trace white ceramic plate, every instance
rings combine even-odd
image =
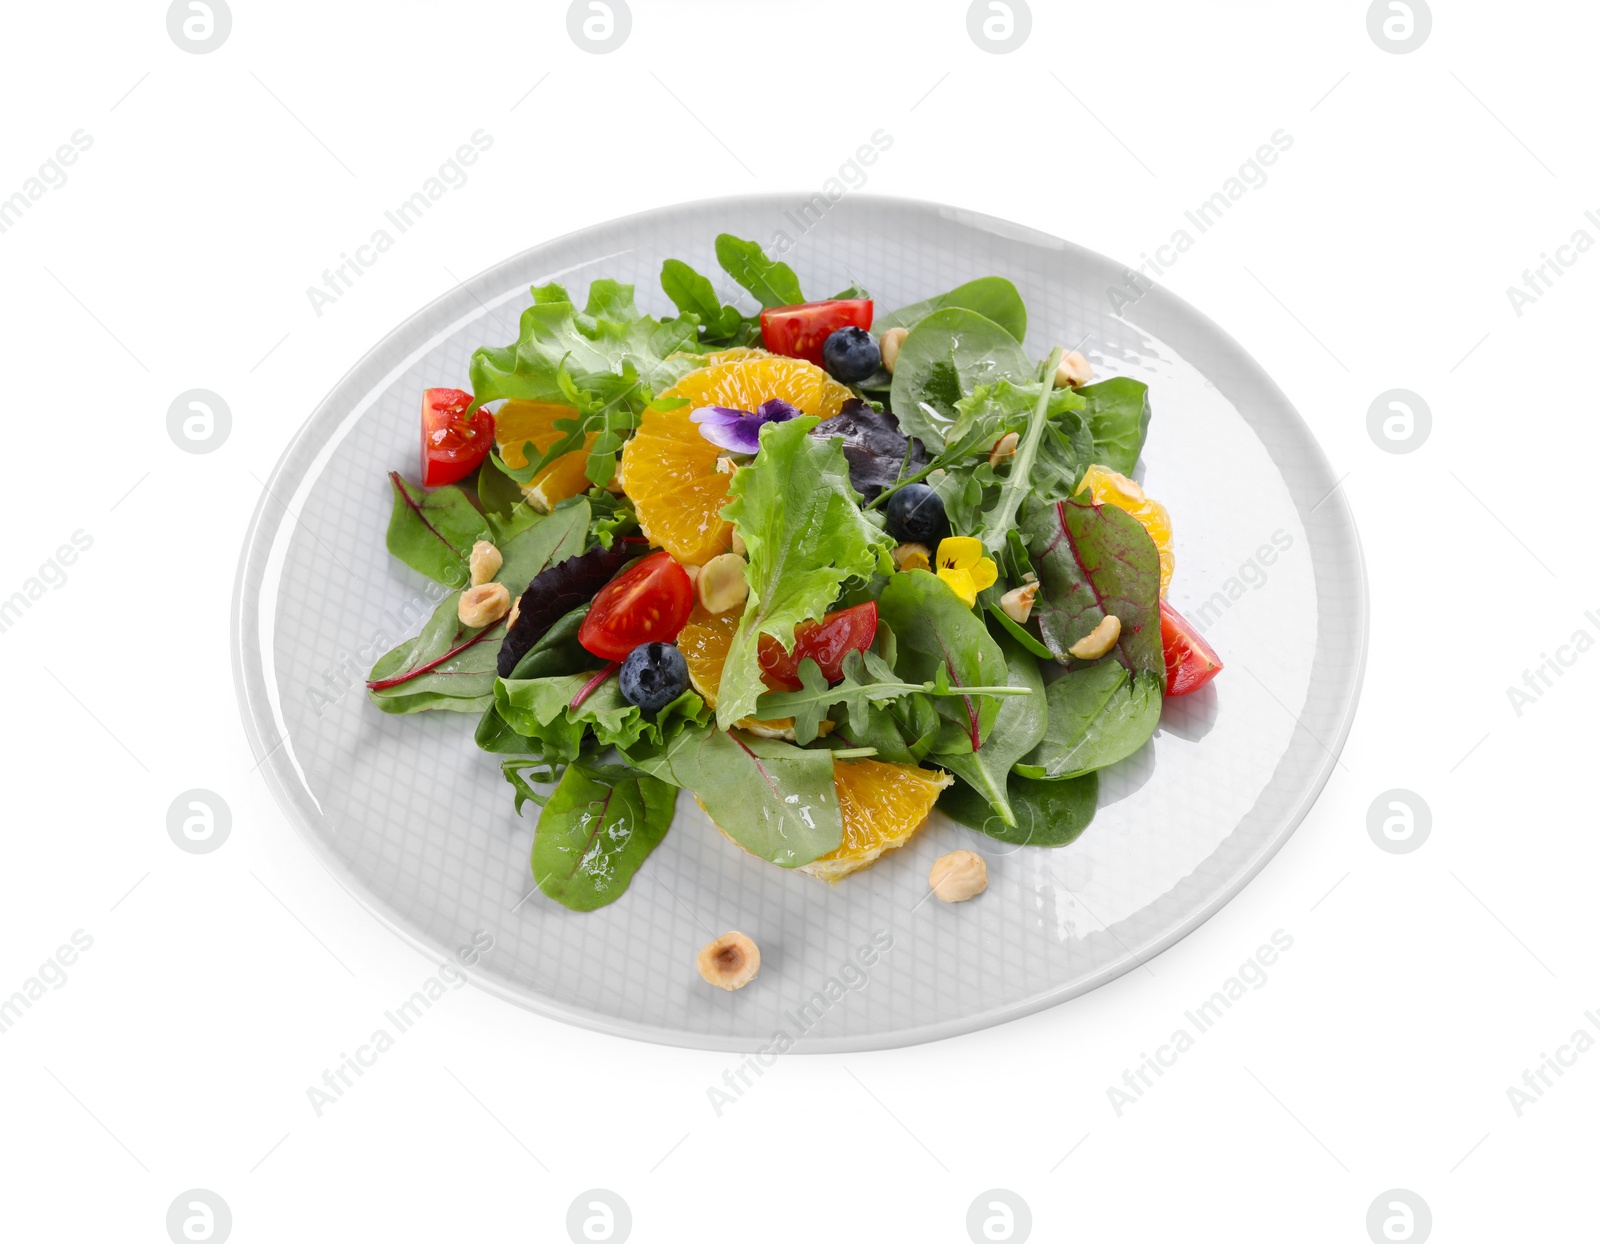
[[[1090,990],[1176,942],[1228,901],[1284,843],[1323,786],[1352,719],[1364,666],[1367,608],[1360,543],[1342,492],[1308,429],[1265,373],[1207,318],[1157,287],[1132,304],[1121,265],[1063,241],[992,218],[926,203],[852,195],[818,213],[777,195],[699,202],[607,223],[532,249],[489,270],[412,317],[363,359],[315,411],[281,458],[245,540],[234,603],[236,677],[246,729],[285,814],[344,884],[394,929],[429,952],[447,956],[487,932],[495,942],[474,973],[480,985],[541,1013],[616,1034],[697,1047],[749,1050],[774,1040],[802,1052],[881,1048],[955,1035],[1034,1011]],[[530,284],[559,278],[579,297],[601,275],[636,283],[642,308],[670,312],[657,278],[668,256],[714,274],[713,237],[722,230],[780,247],[814,297],[860,282],[886,311],[990,273],[1013,279],[1029,306],[1028,353],[1081,343],[1099,377],[1126,374],[1151,384],[1153,412],[1143,483],[1175,519],[1177,569],[1169,599],[1203,629],[1228,666],[1209,690],[1166,703],[1159,733],[1140,754],[1102,774],[1100,812],[1078,842],[1064,849],[1008,848],[936,816],[907,846],[835,887],[751,858],[717,833],[685,795],[670,833],[616,904],[577,915],[529,891],[533,808],[519,821],[495,760],[472,744],[473,718],[450,713],[387,716],[368,703],[361,684],[372,657],[414,632],[425,581],[385,553],[389,469],[415,470],[420,392],[427,386],[465,386],[472,349],[512,341]],[[693,967],[696,949],[728,928],[751,934],[763,952],[759,980],[733,995],[705,986]],[[991,884],[980,900],[953,906],[925,899],[930,861],[958,845],[988,854]]]

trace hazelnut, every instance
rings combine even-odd
[[[1065,352],[1060,361],[1054,380],[1054,388],[1078,388],[1091,382],[1093,378],[1092,368],[1087,359],[1077,350]]]
[[[473,546],[469,558],[470,581],[473,586],[489,583],[497,575],[503,564],[503,556],[494,544],[486,540],[478,540]]]
[[[500,583],[486,583],[468,588],[458,599],[458,619],[463,625],[473,628],[482,628],[492,625],[506,615],[512,605],[508,587]]]
[[[1015,432],[1009,432],[997,441],[992,448],[988,458],[989,465],[996,468],[1014,458],[1019,441],[1019,435]]]
[[[733,553],[743,557],[747,555],[747,548],[745,542],[735,526],[731,533],[730,548]]]
[[[984,892],[987,886],[987,867],[982,857],[969,850],[957,850],[940,856],[934,863],[929,874],[929,883],[934,895],[944,902],[953,903],[968,900]]]
[[[730,931],[701,948],[696,957],[696,966],[703,979],[708,983],[728,991],[740,989],[754,979],[760,969],[760,952],[755,943],[742,932]]]
[[[508,630],[514,627],[520,614],[520,596],[513,602],[506,619],[506,625]]]
[[[892,552],[894,562],[898,570],[903,571],[930,569],[932,554],[927,546],[920,543],[909,542],[898,545]]]
[[[1039,589],[1038,581],[1031,581],[1002,595],[1000,602],[1001,608],[1010,619],[1020,625],[1025,623],[1029,620]]]
[[[1116,615],[1106,615],[1090,633],[1068,648],[1068,655],[1083,660],[1095,660],[1106,655],[1117,642],[1120,636],[1121,627],[1120,620]]]
[[[700,568],[696,588],[700,604],[709,613],[718,614],[728,612],[743,604],[748,595],[745,559],[738,554],[730,552],[714,556]]]
[[[903,327],[893,327],[884,332],[879,343],[881,361],[885,370],[892,373],[902,345],[909,334],[909,330]]]

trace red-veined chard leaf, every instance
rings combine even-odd
[[[1047,716],[1044,685],[1038,661],[1020,645],[1006,637],[999,642],[1006,662],[1010,687],[1024,689],[1027,693],[1003,698],[993,725],[980,750],[959,754],[940,749],[934,760],[983,795],[1005,826],[1014,829],[1018,819],[1008,799],[1008,778],[1014,764],[1033,749],[1045,735]]]
[[[543,807],[536,829],[530,865],[537,885],[543,893],[573,911],[591,911],[618,899],[648,856],[663,839],[673,819],[677,791],[671,784],[623,766],[570,765]]]
[[[394,500],[386,536],[387,549],[399,560],[430,578],[449,587],[463,587],[470,582],[469,558],[475,541],[493,539],[488,523],[462,490],[452,485],[426,491],[409,483],[397,472],[389,472]]]

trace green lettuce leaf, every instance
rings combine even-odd
[[[623,697],[616,677],[608,678],[575,709],[569,705],[597,671],[590,670],[550,677],[501,679],[493,687],[495,712],[509,730],[539,745],[524,751],[537,751],[550,761],[569,762],[578,758],[586,735],[591,734],[600,747],[629,748],[641,742],[658,747],[686,723],[697,726],[709,720],[709,710],[699,696],[690,689],[650,718]]]
[[[728,492],[733,500],[723,511],[747,546],[749,597],[727,655],[718,692],[717,718],[724,729],[754,712],[763,687],[758,657],[758,635],[767,634],[792,650],[796,624],[823,616],[847,581],[869,577],[877,568],[889,569],[892,540],[862,514],[839,441],[808,436],[816,417],[800,417],[762,427],[759,455],[733,475]]]
[[[623,766],[571,764],[544,806],[537,825],[531,859],[532,873],[541,892],[573,911],[591,911],[615,901],[623,893],[646,858],[664,838],[673,818],[677,791],[671,784]]]

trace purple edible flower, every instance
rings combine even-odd
[[[786,421],[800,415],[801,411],[783,400],[774,398],[764,402],[754,413],[721,406],[701,407],[692,412],[690,419],[699,426],[700,434],[714,445],[736,453],[753,455],[758,451],[760,429],[766,424]]]

